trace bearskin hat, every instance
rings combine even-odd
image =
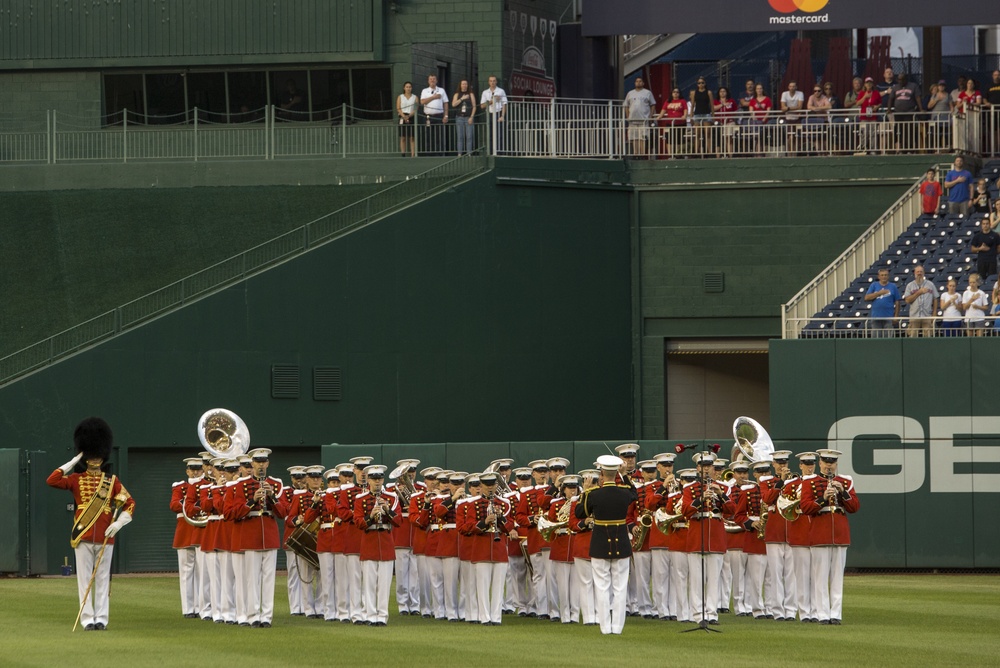
[[[104,420],[98,417],[91,417],[85,419],[78,424],[74,431],[74,442],[76,450],[84,454],[84,459],[99,458],[106,462],[110,457],[112,451],[113,435],[110,427]]]

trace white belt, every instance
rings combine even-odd
[[[759,521],[761,517],[757,516],[748,516],[748,519],[752,521]]]
[[[564,535],[568,534],[568,529],[562,528],[560,528],[555,530],[555,535]]]
[[[844,514],[845,511],[839,507],[829,506],[820,509],[819,514],[830,513],[835,513],[840,512],[838,513]]]
[[[182,513],[177,513],[176,516],[177,519],[180,519],[184,517],[184,514]]]
[[[374,524],[369,526],[365,530],[366,532],[381,531],[390,531],[392,527],[390,524]]]
[[[219,515],[209,515],[207,519],[211,521],[215,521],[224,519],[223,518],[223,516]]]
[[[335,528],[336,524],[335,522],[330,522],[332,523],[321,523],[319,526],[320,529],[331,529]]]
[[[722,519],[721,514],[715,513],[696,513],[692,519]]]
[[[449,524],[437,525],[433,525],[432,530],[437,531],[448,529],[456,529],[457,525],[454,523],[447,523]]]
[[[271,511],[252,511],[248,513],[247,517],[254,518],[263,516],[268,517],[272,516]]]

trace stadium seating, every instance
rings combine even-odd
[[[812,320],[802,329],[801,338],[844,338],[866,336],[866,322],[854,319],[867,317],[872,305],[863,299],[870,285],[878,280],[878,271],[886,267],[890,272],[890,281],[896,285],[901,294],[912,277],[913,267],[922,263],[927,278],[932,281],[939,292],[945,292],[948,279],[954,278],[958,284],[957,290],[961,293],[968,287],[968,276],[975,271],[977,254],[968,250],[969,241],[979,228],[983,217],[990,214],[974,213],[966,217],[959,214],[948,214],[946,204],[942,203],[940,211],[935,215],[923,214],[881,253],[876,261],[850,284],[843,292],[811,317],[824,320]],[[998,197],[996,182],[1000,175],[1000,160],[993,160],[986,163],[980,173],[980,178],[988,178],[990,185],[991,202]],[[996,274],[984,278],[981,288],[989,296],[998,278]],[[899,316],[908,316],[908,305],[902,301]],[[987,318],[988,332],[993,332],[993,318]],[[900,325],[904,330],[907,325],[905,319]]]

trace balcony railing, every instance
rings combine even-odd
[[[977,336],[1000,337],[1000,315],[995,314],[973,321],[965,319],[945,319],[941,315],[931,318],[923,318],[918,324],[908,317],[883,318],[879,319],[869,317],[789,318],[785,321],[784,339],[839,339],[921,337],[929,338]]]

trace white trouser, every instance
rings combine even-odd
[[[796,601],[800,620],[811,619],[816,617],[812,602],[811,553],[811,548],[807,546],[791,546],[796,584]]]
[[[320,565],[320,586],[317,603],[317,612],[323,614],[325,620],[332,620],[337,618],[337,606],[335,562],[335,554],[330,552],[318,552],[317,554]]]
[[[318,601],[321,597],[321,577],[317,568],[304,559],[293,554],[292,558],[296,565],[301,612],[308,616],[311,615],[322,614],[324,610]]]
[[[729,564],[732,581],[731,591],[732,609],[734,613],[749,613],[750,611],[744,609],[743,599],[744,595],[746,561],[745,556],[742,550],[730,550],[726,553],[724,561]],[[725,601],[724,607],[729,607],[729,601]]]
[[[595,591],[595,603],[599,622],[602,634],[621,634],[624,627],[627,599],[627,592],[630,564],[629,559],[617,559],[613,560],[599,559],[591,559]]]
[[[287,574],[287,590],[290,614],[300,614],[305,612],[303,608],[302,591],[300,584],[299,560],[294,552],[290,550],[285,550]]]
[[[419,585],[419,612],[423,615],[429,615],[434,616],[435,612],[431,581],[432,558],[422,555],[416,555],[417,569],[417,573]]]
[[[546,548],[541,551],[541,560],[545,576],[546,604],[547,612],[551,618],[557,618],[559,613],[558,603],[559,599],[559,595],[558,586],[555,580],[554,571],[552,567],[552,563],[549,557],[551,550]]]
[[[579,602],[576,597],[578,590],[574,587],[573,564],[568,562],[551,561],[550,565],[558,593],[558,605],[559,617],[562,623],[570,623],[579,619]]]
[[[82,627],[99,623],[108,625],[109,616],[110,573],[113,549],[113,544],[107,544],[88,595],[87,590],[98,556],[101,552],[102,544],[80,542],[75,550],[79,602],[82,608],[80,623]]]
[[[766,555],[752,554],[747,554],[744,582],[744,607],[755,617],[767,614],[764,606],[762,592],[767,564]]]
[[[231,563],[233,575],[234,606],[235,610],[235,621],[240,624],[248,623],[248,609],[246,587],[244,582],[246,569],[246,553],[242,552],[231,552]]]
[[[218,551],[217,556],[217,568],[220,605],[221,609],[221,618],[226,622],[237,622],[236,594],[236,579],[234,565],[233,553],[228,551]]]
[[[529,606],[531,611],[535,612],[538,616],[549,615],[548,594],[546,575],[546,565],[548,562],[548,556],[547,552],[540,552],[530,556],[534,572],[531,582],[530,602]]]
[[[395,548],[395,579],[396,599],[399,612],[419,612],[420,608],[419,601],[420,588],[419,584],[417,560],[413,554],[412,549],[407,547]]]
[[[481,562],[472,564],[478,608],[477,615],[478,621],[483,624],[490,623],[497,624],[501,623],[504,585],[508,568],[508,563]]]
[[[363,573],[359,554],[346,554],[346,560],[347,570],[346,593],[348,600],[349,619],[353,622],[360,622],[364,621],[364,612],[362,600],[362,588],[361,586]],[[338,587],[339,585],[339,573],[338,575]]]
[[[581,612],[583,624],[597,624],[593,566],[590,559],[574,558],[574,575],[578,585],[580,614]]]
[[[441,558],[441,572],[442,578],[441,587],[444,615],[448,620],[461,618],[459,603],[459,588],[460,560],[456,557]]]
[[[718,589],[724,555],[720,553],[687,553],[688,567],[688,583],[690,595],[692,620],[700,624],[703,618],[702,614],[704,609],[704,619],[711,621],[718,619],[717,603],[719,599]],[[705,571],[701,572],[703,562]]]
[[[253,550],[244,552],[244,572],[243,585],[246,591],[245,598],[247,606],[247,621],[252,624],[256,622],[272,622],[273,612],[274,592],[277,549],[272,550]]]
[[[652,612],[657,617],[665,618],[670,616],[670,594],[671,552],[666,549],[651,549],[651,558],[650,577],[652,588],[651,596]]]
[[[201,551],[199,546],[195,550],[196,594],[197,609],[195,610],[203,620],[212,618],[213,612],[211,594],[211,582],[205,558],[205,553]]]
[[[770,579],[770,588],[765,591],[765,601],[767,612],[776,617],[795,619],[796,610],[796,589],[793,558],[790,546],[786,543],[769,543],[766,545],[768,570],[773,575]]]
[[[729,609],[733,586],[733,574],[732,563],[728,556],[729,552],[727,551],[723,558],[723,563],[720,580],[718,609]]]
[[[670,582],[668,600],[671,616],[676,616],[679,621],[691,621],[691,614],[690,596],[688,583],[689,575],[687,553],[676,551],[670,551]]]
[[[847,546],[821,546],[810,548],[812,557],[812,575],[813,595],[812,600],[816,614],[814,616],[821,621],[833,619],[842,619],[843,581],[846,558]]]
[[[430,556],[425,559],[426,570],[429,583],[430,597],[429,596],[430,608],[430,613],[436,619],[445,619],[444,588],[444,559]]]
[[[508,557],[508,566],[506,580],[506,591],[504,603],[504,609],[513,610],[519,613],[527,611],[527,587],[525,582],[527,570],[523,556]]]
[[[189,547],[177,549],[180,593],[182,611],[183,615],[198,613],[197,600],[197,578],[196,555],[197,548]]]
[[[219,562],[220,552],[203,552],[203,563],[204,567],[203,576],[208,583],[211,614],[210,615],[213,621],[219,621],[223,619],[220,582],[219,577]]]
[[[474,570],[472,562],[465,560],[460,560],[459,573],[460,586],[459,603],[460,619],[467,621],[480,621],[479,614],[478,594],[476,584]]]
[[[350,580],[352,575],[348,560],[348,555],[341,553],[334,553],[334,568],[335,602],[336,606],[335,619],[342,620],[352,620],[350,604],[351,589],[357,588],[357,581]],[[354,582],[354,588],[350,585]]]
[[[652,603],[650,589],[652,558],[651,551],[639,551],[633,553],[634,568],[630,568],[630,600],[633,604],[633,612],[642,615],[652,615]]]
[[[363,577],[363,620],[372,623],[386,623],[388,616],[388,603],[391,586],[394,561],[365,560],[361,562]]]

